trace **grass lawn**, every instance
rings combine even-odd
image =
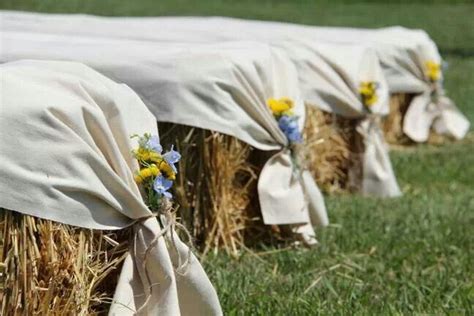
[[[474,136],[472,132],[465,141],[438,147],[424,145],[393,152],[392,159],[404,194],[403,198],[386,200],[370,199],[354,196],[334,196],[326,198],[332,225],[319,232],[320,246],[314,249],[263,249],[259,255],[245,253],[238,261],[223,255],[211,255],[205,258],[204,264],[219,293],[224,310],[229,315],[294,315],[339,314],[379,315],[392,314],[437,314],[474,315]],[[474,123],[474,5],[454,1],[452,6],[439,1],[428,1],[424,4],[401,0],[401,4],[384,4],[381,0],[359,5],[349,1],[220,1],[216,0],[186,1],[112,1],[0,0],[0,8],[32,10],[51,12],[81,12],[111,15],[212,14],[291,21],[311,24],[374,27],[396,24],[426,29],[438,43],[450,65],[446,75],[446,87],[450,95]]]
[[[256,257],[248,253],[237,262],[223,256],[218,256],[206,260],[207,270],[218,288],[225,310],[230,314],[292,315],[327,314],[344,314],[382,315],[396,313],[445,314],[472,315],[474,299],[474,246],[474,195],[473,188],[474,168],[474,138],[464,142],[439,148],[425,146],[392,154],[393,160],[405,195],[402,199],[386,200],[368,199],[350,196],[326,198],[333,226],[320,232],[321,247],[313,250],[300,249],[285,250]]]

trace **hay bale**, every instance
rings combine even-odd
[[[258,177],[265,163],[275,152],[260,151],[233,137],[208,130],[171,123],[159,123],[161,142],[165,149],[174,145],[184,158],[179,162],[179,171],[174,187],[175,198],[181,220],[192,234],[197,245],[204,254],[211,250],[216,251],[223,248],[230,255],[238,255],[242,248],[264,242],[280,242],[295,241],[289,225],[271,226],[264,225],[260,210],[257,189]],[[318,184],[325,191],[330,193],[337,192],[357,191],[361,188],[362,172],[362,156],[364,149],[362,136],[355,130],[359,120],[348,119],[319,110],[309,106],[307,110],[306,126],[304,131],[305,145],[301,146],[303,156]]]
[[[177,202],[180,206],[180,215],[199,243],[211,244],[217,247],[239,244],[246,244],[244,233],[255,228],[263,233],[259,226],[261,219],[256,190],[258,176],[264,164],[274,153],[257,150],[233,137],[210,131],[177,124],[160,123],[161,141],[167,148],[175,143],[185,159],[180,164],[180,176],[176,183]],[[362,156],[364,151],[363,138],[356,130],[359,120],[345,118],[308,105],[306,109],[306,120],[304,130],[304,158],[319,186],[326,192],[357,192],[360,188],[362,177]],[[226,213],[228,209],[226,216],[231,216],[234,220],[226,219],[225,223],[236,221],[228,237],[229,230],[223,230],[215,236],[210,223],[217,222],[216,214]],[[213,210],[211,214],[201,215],[208,210]],[[281,233],[281,229],[273,227],[274,231]],[[216,181],[223,176],[228,177],[224,180]],[[283,236],[275,236],[280,240]],[[182,195],[185,191],[187,196]],[[201,196],[196,192],[201,192]]]
[[[403,133],[403,119],[410,103],[413,98],[413,95],[404,93],[395,93],[390,95],[390,106],[389,113],[383,120],[382,127],[384,134],[385,139],[387,143],[394,145],[409,145],[414,143]]]
[[[0,315],[19,314],[105,314],[109,308],[118,279],[121,266],[128,250],[129,230],[113,231],[98,231],[80,228],[41,219],[2,209],[0,213],[0,289]],[[235,255],[248,245],[277,237],[286,240],[289,229],[264,226],[260,211],[257,192],[257,176],[272,153],[259,151],[233,137],[210,131],[174,124],[162,124],[159,128],[169,133],[162,133],[162,144],[167,147],[174,143],[184,157],[179,164],[179,171],[175,184],[175,193],[181,219],[192,232],[204,253],[222,248]]]
[[[325,193],[356,192],[360,190],[362,177],[362,156],[364,151],[363,138],[356,130],[359,121],[355,119],[348,119],[335,114],[323,111],[313,106],[306,105],[306,121],[304,131],[304,136],[306,151],[306,159],[308,167],[319,186]]]
[[[106,313],[111,302],[122,263],[128,249],[128,230],[114,231],[95,231],[71,226],[37,218],[2,209],[0,213],[0,281],[0,315],[14,315],[18,314],[29,315],[45,314],[52,315],[79,315]]]
[[[280,230],[263,225],[258,198],[257,187],[257,181],[259,174],[267,160],[273,153],[256,150],[249,145],[233,137],[216,132],[178,124],[159,123],[161,143],[166,148],[174,145],[184,158],[179,163],[179,170],[174,187],[175,198],[181,222],[186,226],[196,240],[196,244],[205,255],[209,250],[217,251],[221,249],[232,255],[238,255],[241,249],[247,246],[266,241],[275,238],[274,233]]]
[[[382,127],[384,132],[385,140],[392,145],[404,146],[415,145],[416,143],[403,133],[403,120],[405,115],[412,100],[415,95],[404,93],[395,93],[390,95],[390,112],[383,120]],[[453,141],[453,139],[443,135],[438,134],[433,130],[431,130],[428,139],[426,143],[433,145],[441,145],[447,142]]]

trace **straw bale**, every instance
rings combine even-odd
[[[306,107],[307,113],[304,134],[306,150],[306,159],[307,165],[319,186],[324,192],[329,193],[356,192],[360,189],[362,177],[362,157],[364,150],[363,139],[356,129],[359,120],[345,118],[339,115],[323,111],[313,106],[307,105]]]
[[[384,132],[384,136],[387,143],[394,145],[409,145],[414,143],[403,133],[403,120],[404,116],[414,95],[402,93],[396,93],[390,95],[390,111],[388,115],[383,119],[382,128]]]
[[[256,179],[255,168],[248,163],[248,157],[251,150],[250,146],[232,137],[202,129],[176,124],[161,123],[160,128],[162,145],[166,148],[174,144],[183,157],[179,162],[178,173],[174,188],[176,202],[181,220],[196,240],[196,244],[201,247],[204,253],[212,249],[224,248],[230,253],[236,254],[244,240],[244,231],[253,220],[246,211],[249,207],[251,190]]]
[[[129,230],[113,231],[95,231],[71,226],[20,214],[16,212],[0,209],[0,315],[83,315],[106,314],[113,296],[120,269],[128,248]]]
[[[233,137],[212,131],[178,124],[160,123],[161,144],[167,149],[173,144],[182,155],[174,188],[175,200],[181,220],[192,234],[196,244],[204,254],[210,251],[216,252],[222,249],[232,255],[238,255],[242,249],[262,243],[282,243],[295,241],[289,225],[268,227],[263,224],[257,193],[257,179],[265,163],[275,152],[260,151]],[[360,187],[361,173],[362,137],[355,131],[358,121],[346,119],[309,107],[305,132],[305,145],[300,147],[311,171],[321,186],[328,192],[355,191]]]
[[[183,157],[179,163],[178,175],[174,187],[175,199],[181,221],[190,231],[203,255],[211,251],[217,252],[222,249],[231,255],[238,256],[242,250],[261,244],[287,241],[293,237],[285,227],[268,226],[264,225],[260,209],[257,189],[258,177],[265,163],[274,153],[257,150],[249,145],[231,136],[216,132],[178,124],[159,123],[161,144],[166,148],[174,144]]]

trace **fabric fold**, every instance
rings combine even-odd
[[[258,180],[258,191],[262,214],[264,223],[268,225],[299,224],[309,222],[309,216],[306,203],[305,195],[298,176],[296,175],[291,156],[290,151],[286,149],[281,151],[270,158],[263,167]]]
[[[457,139],[463,139],[469,130],[470,124],[466,117],[461,113],[450,99],[443,95],[437,97],[433,96],[432,90],[426,90],[425,92],[415,96],[410,104],[404,117],[403,126],[403,130],[406,135],[416,142],[427,142],[432,127],[438,134],[448,136]]]
[[[156,218],[152,217],[135,224],[134,231],[133,247],[123,266],[109,315],[218,315],[222,314],[217,296],[205,274],[204,270],[193,254],[189,254],[189,249],[179,238],[175,232],[163,232]],[[176,270],[179,266],[178,257],[185,258],[190,255],[189,261],[182,271]],[[162,236],[167,236],[169,247]],[[161,262],[169,262],[169,265],[157,264]],[[174,304],[177,297],[180,304]]]
[[[317,226],[324,227],[329,225],[329,221],[323,195],[310,172],[305,168],[301,173],[301,181],[305,195],[308,201],[308,205],[309,215],[312,223]]]
[[[365,195],[381,197],[397,197],[402,195],[401,191],[397,182],[390,159],[387,146],[384,140],[382,131],[379,123],[380,117],[375,116],[371,117],[369,117],[361,121],[357,128],[358,132],[364,135],[364,139],[365,149],[363,157],[363,168],[362,193]]]
[[[438,102],[440,108],[440,115],[434,120],[433,127],[437,133],[442,135],[446,135],[459,140],[465,137],[468,132],[470,127],[470,123],[468,119],[462,114],[451,99],[445,96],[441,96]]]

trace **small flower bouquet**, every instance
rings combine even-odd
[[[298,116],[295,115],[293,111],[294,103],[291,99],[287,98],[275,99],[272,98],[267,101],[268,105],[278,123],[279,127],[287,138],[290,145],[299,144],[302,142],[302,136],[298,124]]]
[[[135,176],[135,181],[143,187],[145,197],[145,201],[151,210],[155,211],[160,209],[165,199],[169,200],[173,197],[169,191],[172,186],[177,174],[177,169],[175,164],[181,159],[181,155],[171,147],[170,151],[163,153],[163,149],[160,144],[158,136],[154,136],[146,134],[142,136],[134,135],[133,138],[138,138],[138,148],[132,151],[139,164],[140,169]]]
[[[359,89],[359,93],[362,99],[362,102],[365,108],[370,111],[372,106],[378,101],[377,88],[378,90],[378,83],[373,81],[363,81],[365,82],[361,82]]]
[[[441,64],[436,62],[432,60],[428,60],[425,64],[425,74],[429,81],[431,85],[432,90],[431,91],[431,97],[434,102],[437,102],[441,94],[443,94],[442,89],[442,80],[441,82],[442,69]]]
[[[426,62],[426,72],[425,72],[427,77],[431,83],[435,83],[441,79],[441,65],[431,60]]]

